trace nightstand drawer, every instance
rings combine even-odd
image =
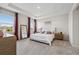
[[[64,35],[60,33],[55,33],[55,39],[59,39],[63,40]]]

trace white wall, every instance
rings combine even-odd
[[[54,28],[56,27],[57,32],[63,32],[64,34],[64,38],[65,40],[69,40],[69,39],[68,35],[69,37],[68,29],[68,14],[63,14],[65,15],[61,15],[57,16],[44,19],[42,19],[40,20],[40,24],[42,24],[43,28],[44,27],[46,26],[46,27],[51,29],[52,31],[53,29]],[[49,27],[45,25],[41,23],[43,23],[46,21],[51,21],[51,26]]]
[[[79,8],[77,4],[73,5],[72,9],[69,15],[69,38],[71,45],[75,47],[79,47]]]
[[[75,10],[74,9],[73,16],[73,43],[74,45],[79,47],[79,9]]]
[[[27,22],[27,16],[22,14],[19,14],[18,17],[18,26],[19,28],[18,29],[19,33],[18,31],[19,38],[20,40],[20,25],[28,25]]]
[[[37,20],[37,32],[41,32],[42,31],[41,28],[43,28],[44,22],[41,20]]]
[[[72,21],[73,17],[73,13],[71,12],[70,11],[69,18],[69,23],[68,21],[69,25],[69,40],[72,46],[73,42],[73,19]]]
[[[65,40],[69,40],[69,36],[68,29],[68,14],[63,15],[59,16],[55,18],[52,18],[56,20],[54,21],[52,21],[52,26],[55,26],[57,28],[57,32],[63,32],[64,34],[64,38]]]

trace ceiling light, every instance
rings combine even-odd
[[[38,9],[41,9],[39,8],[41,7],[37,6]]]

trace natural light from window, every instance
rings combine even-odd
[[[0,29],[1,29],[7,32],[7,33],[11,33],[11,35],[14,31],[14,17],[10,15],[0,13]]]

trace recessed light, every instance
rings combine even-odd
[[[41,9],[39,8],[41,7],[37,6],[38,9]]]

